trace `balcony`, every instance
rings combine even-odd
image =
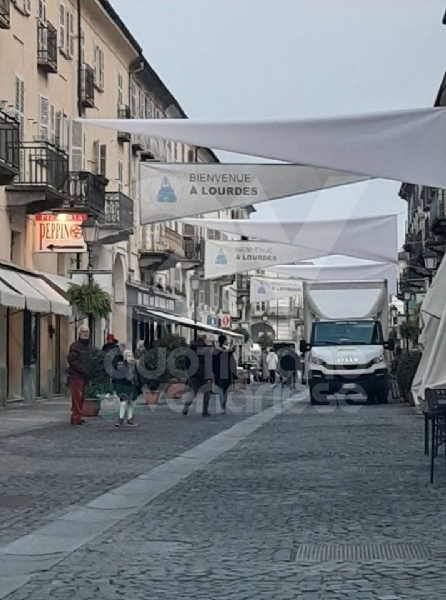
[[[0,111],[0,186],[10,184],[20,173],[20,152],[19,148],[20,140],[20,123],[10,117],[4,112]]]
[[[88,108],[95,108],[95,77],[94,72],[92,68],[86,64],[83,64],[82,69],[82,78],[81,99],[83,107]]]
[[[430,227],[433,234],[437,236],[441,236],[446,238],[446,194],[445,190],[440,190],[435,200],[431,203],[429,217]]]
[[[0,29],[10,29],[10,0],[0,0]]]
[[[133,152],[141,152],[145,150],[146,149],[145,136],[137,134],[132,134],[131,137],[132,148]]]
[[[89,172],[82,171],[78,172],[70,172],[68,176],[68,192],[60,209],[62,211],[78,212],[85,213],[98,220],[104,212],[105,204],[105,189],[108,184],[108,180],[100,175],[96,175]]]
[[[168,227],[165,227],[165,239],[167,247],[167,251],[171,253],[176,255],[177,257],[184,258],[183,239],[181,235]]]
[[[160,270],[165,270],[173,268],[179,263],[187,262],[184,256],[183,243],[182,236],[170,229],[166,227],[162,235],[159,232],[149,228],[143,229],[143,239],[140,248],[140,267],[143,269],[150,269],[151,271]]]
[[[6,188],[7,194],[7,203],[9,207],[18,207],[25,206],[28,214],[34,214],[40,212],[57,209],[61,207],[68,197],[69,187],[69,164],[68,155],[58,147],[48,142],[21,142],[19,151],[20,161],[20,171],[14,182]]]
[[[58,55],[57,32],[55,28],[48,22],[41,21],[39,20],[37,24],[38,30],[38,52],[37,59],[39,68],[48,73],[57,73],[58,69]]]
[[[118,106],[117,119],[131,119],[131,112],[129,106]],[[132,139],[132,134],[125,132],[118,132],[118,140],[122,143],[130,143]]]
[[[185,258],[191,261],[201,262],[201,246],[200,239],[196,237],[183,237],[183,250]]]
[[[114,244],[122,241],[126,241],[133,232],[134,222],[134,207],[133,200],[121,192],[105,192],[105,205],[103,213],[99,215],[98,222],[100,227],[99,240],[102,244]]]

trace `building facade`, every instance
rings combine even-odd
[[[202,244],[204,233],[175,222],[141,227],[138,218],[138,174],[140,161],[216,162],[218,158],[209,150],[83,125],[76,118],[187,118],[180,105],[149,64],[140,47],[108,0],[0,0],[0,209],[3,215],[0,221],[0,404],[65,393],[66,348],[76,335],[83,315],[77,315],[67,306],[66,294],[71,282],[83,284],[91,277],[112,297],[112,311],[108,319],[93,320],[92,339],[98,348],[109,331],[123,344],[135,346],[140,339],[149,342],[169,329],[178,330],[172,316],[190,317],[189,274],[203,263]],[[203,317],[234,311],[235,290],[231,286],[205,287],[200,295]],[[89,217],[95,220],[95,240],[86,253],[81,226]],[[151,307],[170,318],[155,317],[147,312]]]

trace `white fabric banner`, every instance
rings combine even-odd
[[[208,122],[194,121],[186,119],[122,120],[82,119],[83,122],[116,130],[171,140],[199,147],[204,147],[298,164],[326,168],[375,177],[446,189],[446,143],[446,108],[425,108],[331,118],[304,120],[288,120]]]
[[[205,244],[205,256],[204,275],[205,279],[216,279],[223,276],[266,268],[273,265],[283,264],[289,262],[297,262],[305,259],[323,256],[319,252],[305,248],[299,248],[288,245],[269,242],[233,241],[213,241],[207,240]]]
[[[356,175],[350,175],[334,171],[296,165],[214,164],[205,163],[193,164],[172,164],[140,163],[140,209],[141,223],[146,224],[243,206],[250,205],[272,200],[363,181],[369,178]]]
[[[397,214],[357,219],[322,221],[286,221],[282,222],[272,221],[233,220],[215,219],[184,219],[183,222],[196,226],[261,240],[283,244],[289,244],[299,248],[302,254],[305,250],[307,254],[298,259],[292,258],[281,261],[285,264],[313,258],[331,255],[344,255],[379,262],[397,263],[398,255]],[[268,264],[280,264],[280,262],[273,262]]]
[[[388,284],[388,295],[397,295],[397,267],[395,264],[383,263],[370,263],[367,264],[314,265],[287,265],[272,267],[269,270],[278,274],[297,279],[315,281],[372,281],[387,280]]]
[[[302,289],[302,283],[299,281],[290,279],[251,277],[250,284],[250,303],[263,302],[301,295]]]

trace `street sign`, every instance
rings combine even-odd
[[[207,320],[207,324],[210,326],[218,328],[219,326],[219,318],[216,316],[209,316]]]
[[[221,318],[221,325],[222,329],[230,329],[231,325],[231,316],[227,314],[224,314]]]
[[[87,215],[74,213],[68,214],[61,214],[43,213],[35,215],[35,252],[40,253],[83,253],[87,251],[86,244],[83,237],[81,225],[87,219]]]

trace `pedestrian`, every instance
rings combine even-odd
[[[189,369],[188,383],[189,387],[186,401],[183,410],[183,415],[187,416],[190,407],[199,392],[203,394],[203,403],[202,416],[207,417],[211,416],[209,412],[210,395],[213,376],[212,366],[213,348],[207,344],[207,339],[205,335],[201,335],[196,342],[192,342],[190,346],[190,350],[196,358],[191,365]]]
[[[109,352],[109,351],[118,349],[119,351],[119,344],[118,340],[116,340],[113,334],[108,334],[107,337],[107,341],[102,348],[103,353],[104,352]]]
[[[90,341],[90,332],[89,328],[85,326],[81,326],[79,330],[79,335],[78,340],[72,343],[70,347],[67,359],[68,365],[67,373],[71,398],[71,425],[83,425],[85,421],[82,417],[82,409],[84,401],[84,389],[90,379],[92,367],[92,351]]]
[[[220,400],[220,406],[223,414],[225,414],[226,410],[228,392],[237,374],[237,365],[233,350],[229,349],[226,335],[223,334],[218,337],[218,345],[213,354],[213,371],[215,383],[217,387]]]
[[[276,381],[276,373],[279,363],[278,355],[276,353],[273,348],[270,348],[269,352],[267,356],[267,367],[269,372],[270,380],[270,384],[274,385]]]
[[[138,370],[138,365],[131,350],[125,350],[122,361],[118,364],[117,369],[112,380],[112,385],[114,393],[118,396],[120,402],[119,417],[115,425],[116,427],[120,427],[124,425],[125,417],[127,412],[127,425],[132,426],[136,426],[133,415],[134,413],[134,405],[138,397],[142,392],[142,385]]]

